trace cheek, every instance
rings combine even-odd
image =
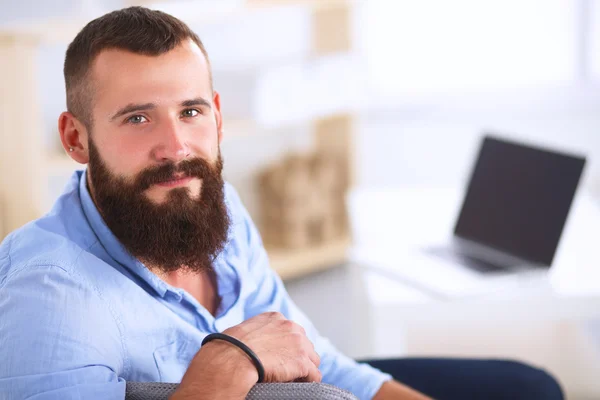
[[[132,177],[147,166],[147,149],[143,148],[143,142],[142,144],[129,140],[120,139],[105,142],[101,151],[104,161],[113,173],[117,174],[124,177]]]
[[[189,140],[188,145],[192,151],[192,155],[213,161],[216,160],[220,144],[219,143],[218,133],[217,133],[216,129],[211,129],[211,130],[202,132],[201,134],[191,135]]]
[[[185,139],[187,144],[195,155],[200,157],[213,159],[216,155],[219,147],[219,135],[214,115],[200,117],[202,118],[187,125],[182,132],[185,132]]]

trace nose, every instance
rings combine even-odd
[[[160,142],[153,152],[153,156],[155,160],[162,163],[169,161],[176,163],[185,159],[190,156],[190,150],[185,137],[182,127],[177,126],[177,122],[173,122],[163,127],[160,132]]]

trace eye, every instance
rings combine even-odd
[[[184,117],[194,117],[198,115],[199,113],[200,112],[196,109],[187,109],[183,111],[181,115]]]
[[[128,123],[133,124],[140,124],[147,121],[146,117],[145,117],[141,115],[136,115],[129,117],[127,120]]]

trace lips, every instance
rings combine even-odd
[[[187,184],[192,178],[183,174],[176,174],[176,175],[171,178],[171,179],[163,181],[157,183],[157,185],[165,187],[171,187],[183,185]]]
[[[139,173],[135,180],[134,186],[136,191],[141,193],[152,187],[176,187],[181,186],[190,180],[195,178],[200,180],[211,175],[213,171],[210,163],[200,158],[195,158],[182,161],[178,164],[171,163],[171,162],[151,167],[145,169]]]

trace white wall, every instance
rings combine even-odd
[[[504,90],[508,88],[534,88],[573,81],[579,71],[579,0],[462,0],[443,2],[432,0],[413,1],[409,0],[371,0],[363,11],[363,33],[360,42],[366,55],[370,81],[375,92],[397,98],[414,101],[415,97],[486,90]]]
[[[600,89],[600,61],[600,0],[493,0],[482,2],[475,0],[460,0],[449,2],[397,0],[393,2],[374,0],[363,6],[359,39],[370,86],[368,112],[362,117],[362,128],[358,139],[359,181],[365,185],[462,185],[470,172],[481,133],[488,130],[520,141],[588,155],[588,164],[582,187],[600,195]],[[597,80],[590,79],[593,70]]]
[[[464,114],[442,110],[426,112],[416,109],[412,112],[408,110],[390,110],[370,113],[362,118],[361,129],[357,144],[359,182],[364,185],[371,186],[393,185],[397,186],[426,184],[448,186],[462,185],[468,177],[476,155],[481,135],[487,131],[520,141],[551,148],[586,155],[588,160],[581,187],[600,196],[600,113],[551,112],[543,113],[508,113],[496,112]]]
[[[125,6],[126,0],[0,0],[0,26],[17,22],[48,18],[59,18],[81,14],[85,14],[95,16],[103,12]]]
[[[591,37],[590,38],[589,45],[592,50],[588,59],[590,71],[593,80],[596,84],[600,84],[600,0],[592,0],[589,11],[590,15],[591,26],[589,28]]]

